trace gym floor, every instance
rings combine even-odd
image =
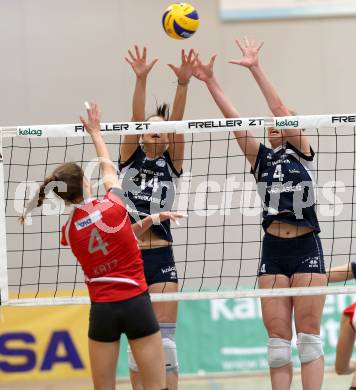
[[[182,377],[179,387],[180,390],[235,390],[237,387],[245,390],[254,390],[257,388],[260,390],[270,390],[271,388],[268,375],[262,374],[257,374],[253,376],[249,375],[243,375],[231,377],[222,377],[218,376],[210,377],[203,376],[198,378],[186,378]],[[91,382],[82,380],[80,381],[66,381],[62,381],[25,383],[21,382],[15,383],[4,383],[0,386],[2,390],[92,390]],[[325,374],[323,390],[340,390],[349,388],[351,381],[351,376],[338,376],[330,371]],[[300,390],[302,387],[299,373],[296,373],[291,390]],[[117,390],[129,390],[132,388],[127,381],[118,381]]]

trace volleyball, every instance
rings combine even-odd
[[[162,20],[163,27],[168,36],[172,37],[171,38],[180,40],[189,38],[196,32],[199,26],[199,16],[197,12],[193,6],[187,3],[177,3],[170,5],[164,13]]]

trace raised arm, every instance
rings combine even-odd
[[[194,50],[189,51],[188,56],[183,49],[181,55],[181,65],[178,67],[172,64],[167,64],[173,71],[177,79],[177,86],[172,111],[169,120],[174,121],[179,121],[183,119],[186,104],[188,88],[190,80],[193,74],[193,68],[195,60]],[[184,159],[184,134],[179,134],[171,133],[169,136],[169,146],[168,151],[172,160],[175,169],[179,172],[181,171]]]
[[[128,50],[129,57],[125,57],[125,59],[130,65],[136,76],[135,88],[133,96],[132,107],[133,114],[132,115],[132,121],[140,122],[145,120],[145,108],[146,88],[147,76],[155,64],[159,60],[155,57],[151,62],[147,62],[147,48],[143,47],[142,55],[137,45],[135,45],[135,51]],[[137,148],[139,141],[139,135],[125,135],[120,148],[120,161],[124,162],[128,160]]]
[[[100,122],[101,114],[98,107],[96,103],[90,103],[87,107],[88,120],[81,116],[80,115],[80,119],[84,127],[90,136],[94,144],[99,161],[104,183],[105,190],[107,191],[114,187],[118,187],[119,183],[117,175],[115,166],[112,161],[107,147],[101,133],[100,128]]]
[[[243,56],[240,60],[231,60],[230,63],[239,65],[249,69],[256,81],[268,104],[269,108],[274,116],[290,116],[291,114],[288,108],[284,104],[273,85],[268,78],[259,61],[259,52],[263,45],[263,41],[261,44],[257,44],[255,40],[249,41],[246,37],[243,42],[237,39],[236,42],[241,51]],[[292,144],[299,150],[305,154],[310,154],[310,145],[308,137],[303,131],[302,129],[290,129],[282,131],[283,137]]]
[[[215,77],[213,67],[217,55],[213,55],[207,64],[203,64],[198,55],[196,57],[196,61],[194,69],[194,76],[205,83],[211,95],[225,118],[236,118],[241,116],[234,106],[231,101],[224,93],[221,87]],[[252,132],[246,131],[235,131],[234,134],[237,141],[242,151],[245,155],[252,167],[254,167],[259,148],[259,144]]]
[[[187,56],[183,48],[181,52],[181,65],[178,67],[172,64],[167,64],[172,70],[177,78],[177,87],[174,101],[170,118],[171,121],[178,121],[183,119],[186,103],[188,87],[189,83],[194,71],[195,55],[194,50],[190,50]]]

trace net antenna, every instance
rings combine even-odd
[[[176,195],[188,198],[187,202],[175,202],[186,206],[180,212],[189,214],[188,219],[173,229],[175,255],[182,291],[174,294],[152,294],[152,300],[157,301],[244,298],[272,296],[295,296],[356,293],[356,285],[333,286],[278,289],[257,289],[256,284],[261,244],[260,205],[256,206],[256,189],[245,159],[234,140],[233,131],[250,130],[265,143],[265,129],[271,126],[280,129],[296,128],[307,129],[312,145],[317,147],[314,176],[316,180],[317,203],[326,267],[356,259],[356,247],[354,237],[356,196],[354,187],[356,143],[356,114],[328,115],[273,118],[246,118],[208,119],[174,122],[119,122],[102,124],[102,131],[112,156],[117,156],[122,136],[126,134],[173,132],[186,134],[186,153],[184,166],[190,170],[181,180],[185,181]],[[59,124],[55,125],[26,126],[1,128],[0,151],[4,161],[0,161],[0,288],[2,305],[52,305],[89,303],[82,273],[70,250],[60,246],[61,227],[66,221],[70,211],[49,198],[42,210],[36,209],[31,213],[31,226],[21,226],[18,222],[24,206],[32,197],[45,177],[64,161],[75,161],[85,169],[89,164],[92,170],[91,179],[97,197],[104,194],[100,181],[100,169],[92,169],[95,151],[81,124]],[[251,198],[253,206],[247,205]],[[345,187],[338,187],[341,181]]]
[[[3,132],[0,128],[0,306],[8,302],[8,284],[7,261],[7,256],[6,233],[5,205],[4,177],[3,160],[3,150],[2,146],[3,142]]]

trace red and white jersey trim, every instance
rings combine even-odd
[[[113,277],[99,277],[95,278],[86,278],[86,282],[90,283],[97,282],[118,282],[130,284],[137,286],[139,286],[139,284],[135,281],[131,279],[127,278]]]

